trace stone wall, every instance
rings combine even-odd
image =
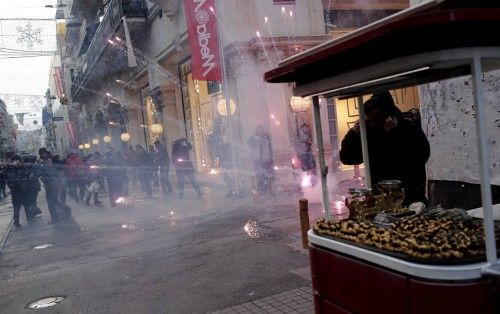
[[[453,180],[479,184],[479,173],[477,139],[475,124],[475,117],[472,96],[472,84],[470,76],[459,78],[421,86],[420,90],[423,128],[428,137],[431,147],[431,156],[427,166],[429,180]],[[483,74],[483,89],[486,102],[486,112],[488,135],[488,141],[491,154],[490,159],[490,166],[493,176],[492,183],[500,185],[500,76],[500,71]]]

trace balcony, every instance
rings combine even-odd
[[[67,12],[71,15],[77,16],[78,15],[83,11],[89,10],[93,10],[93,8],[97,8],[101,6],[102,6],[103,2],[102,0],[66,0],[67,8],[68,8]]]
[[[99,23],[88,25],[86,23],[82,23],[82,24],[79,31],[79,40],[76,47],[76,55],[80,57],[81,56],[86,53],[95,34],[99,25]]]
[[[145,0],[111,0],[102,19],[93,35],[86,51],[81,58],[80,66],[76,69],[71,88],[71,96],[74,101],[81,91],[83,86],[87,86],[88,83],[98,81],[107,76],[111,75],[113,71],[119,72],[126,68],[127,65],[125,57],[114,49],[109,47],[110,45],[108,41],[116,34],[122,31],[122,16],[127,17],[128,24],[132,39],[135,38],[135,33],[141,33],[146,25],[147,12],[147,8]]]

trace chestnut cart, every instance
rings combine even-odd
[[[328,42],[285,60],[277,68],[265,73],[265,81],[272,83],[294,83],[294,96],[312,96],[320,165],[325,219],[331,220],[327,181],[328,168],[325,163],[318,96],[353,97],[392,89],[418,85],[465,75],[472,75],[474,105],[478,146],[486,251],[486,259],[449,265],[432,262],[416,262],[318,235],[311,230],[308,234],[316,313],[500,313],[500,265],[497,255],[492,209],[490,164],[485,119],[485,103],[481,83],[483,72],[500,69],[500,1],[464,0],[428,1]],[[364,112],[360,110],[360,126],[367,187],[371,187]]]

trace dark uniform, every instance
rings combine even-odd
[[[175,141],[172,145],[172,155],[173,163],[175,167],[178,180],[179,194],[183,198],[185,181],[187,178],[191,183],[193,187],[196,191],[199,197],[201,198],[202,192],[198,183],[194,175],[194,167],[190,159],[190,150],[192,149],[192,145],[184,138],[180,138]]]
[[[14,155],[11,160],[11,164],[7,166],[6,171],[6,178],[7,184],[11,192],[11,196],[14,213],[14,222],[15,226],[21,226],[20,221],[20,211],[22,205],[24,208],[27,220],[29,221],[33,218],[30,212],[30,208],[27,199],[26,186],[26,182],[28,174],[26,169],[19,155]]]
[[[156,169],[160,168],[159,169],[160,179],[161,188],[165,196],[170,192],[172,192],[172,188],[169,179],[169,174],[170,158],[167,149],[162,145],[160,141],[155,141],[155,147],[156,151],[155,162]]]
[[[123,196],[123,182],[124,171],[120,168],[124,166],[122,161],[121,163],[116,153],[111,152],[107,152],[104,159],[104,163],[106,167],[103,173],[106,178],[108,185],[108,192],[110,201],[110,205],[113,207],[116,206],[116,202],[119,197]]]
[[[38,163],[38,172],[45,188],[47,204],[51,216],[52,222],[56,223],[63,219],[68,219],[71,215],[71,209],[66,205],[59,201],[60,184],[57,170],[52,162],[50,153],[44,148],[40,148],[39,153],[41,158]]]

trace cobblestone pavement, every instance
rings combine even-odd
[[[220,314],[239,313],[243,314],[258,313],[285,313],[289,314],[296,313],[313,313],[314,311],[313,307],[312,288],[308,286],[298,288],[249,302],[212,312],[212,314]]]

